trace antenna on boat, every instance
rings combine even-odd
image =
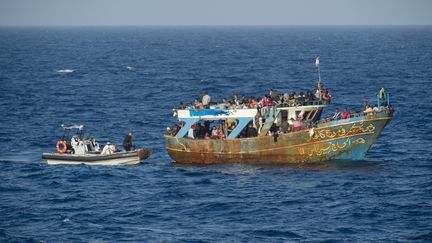
[[[317,66],[318,78],[319,78],[318,81],[318,87],[322,87],[321,86],[320,82],[321,84],[320,68],[319,63],[320,65],[320,60],[319,58],[321,57],[317,56],[315,62],[316,68]]]

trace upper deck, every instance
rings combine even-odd
[[[184,123],[182,127],[175,136],[178,137],[184,137],[192,126],[200,121],[205,121],[209,122],[220,121],[224,123],[228,120],[234,120],[236,124],[232,131],[231,131],[225,135],[227,139],[235,139],[250,123],[257,129],[259,137],[260,136],[266,135],[274,123],[280,125],[281,121],[296,120],[300,120],[306,123],[319,120],[323,109],[328,106],[327,102],[321,101],[314,101],[316,102],[292,105],[279,105],[259,106],[256,108],[251,108],[247,106],[230,105],[222,104],[213,104],[205,108],[198,109],[194,108],[178,109],[174,109],[174,116]]]

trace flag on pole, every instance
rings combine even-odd
[[[316,59],[315,63],[316,67],[318,67],[320,63],[319,56],[317,56]]]

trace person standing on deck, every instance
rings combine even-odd
[[[132,136],[133,134],[130,130],[127,135],[125,137],[123,142],[123,146],[125,150],[125,151],[129,151],[131,150],[133,146],[132,141]]]
[[[190,126],[192,127],[189,128],[187,137],[194,139],[195,138],[194,135],[194,131],[195,125],[194,124]]]
[[[211,96],[209,96],[207,91],[205,91],[203,96],[202,99],[202,106],[203,104],[204,108],[208,108],[208,106],[211,100]]]
[[[71,146],[74,151],[76,150],[76,148],[78,145],[80,141],[78,135],[79,134],[74,134],[72,138],[71,139]]]

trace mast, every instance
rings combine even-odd
[[[320,59],[319,58],[321,57],[317,56],[315,62],[316,68],[317,66],[318,78],[318,86],[320,90],[321,88],[321,82],[320,69],[320,65],[319,67],[320,63]]]

